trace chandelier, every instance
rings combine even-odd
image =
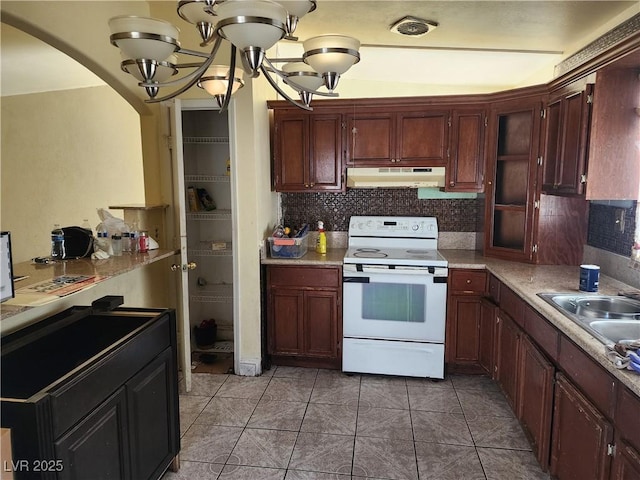
[[[179,29],[165,20],[134,16],[120,16],[110,19],[111,43],[120,49],[122,58],[121,70],[134,76],[149,97],[146,102],[152,103],[161,102],[175,97],[196,85],[214,97],[222,111],[226,110],[231,96],[244,85],[243,72],[253,79],[262,73],[272,87],[284,98],[299,107],[309,111],[313,95],[336,97],[335,89],[342,74],[360,60],[358,40],[348,36],[332,34],[316,36],[303,41],[304,51],[300,58],[268,59],[265,52],[282,39],[297,40],[293,35],[300,18],[316,9],[316,0],[179,0],[176,13],[184,20],[196,26],[202,40],[200,47],[210,47],[209,51],[204,52],[182,48],[178,39]],[[224,41],[231,43],[230,65],[213,65],[216,54]],[[299,94],[301,100],[295,100],[282,90],[274,77],[279,78]],[[177,54],[198,57],[198,61],[179,64]],[[162,87],[178,88],[164,97],[157,94]],[[183,76],[172,79],[181,69],[192,70]],[[236,68],[236,54],[238,50],[242,68]],[[274,66],[279,63],[284,63],[280,69]]]

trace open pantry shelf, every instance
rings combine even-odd
[[[189,220],[205,221],[222,220],[231,220],[231,210],[225,209],[217,209],[213,210],[204,212],[188,212],[186,215]]]
[[[233,284],[215,284],[199,288],[190,296],[191,301],[202,303],[229,303],[233,301]]]
[[[199,182],[220,183],[230,183],[230,176],[226,175],[185,175],[185,182]]]
[[[183,136],[183,144],[229,144],[229,137],[201,136]]]

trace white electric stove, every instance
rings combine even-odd
[[[355,216],[350,219],[348,246],[343,267],[343,371],[350,372],[444,378],[444,344],[448,263],[437,250],[438,234],[437,220],[433,217],[405,217]]]

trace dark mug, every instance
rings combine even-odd
[[[579,290],[587,292],[598,292],[599,282],[600,267],[596,265],[585,264],[580,266],[580,275]]]

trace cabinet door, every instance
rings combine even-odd
[[[543,470],[547,470],[549,462],[549,450],[551,435],[551,421],[553,401],[554,367],[524,334],[521,341],[518,404],[518,416],[531,441],[533,451]]]
[[[445,343],[447,362],[451,371],[470,371],[479,369],[479,361],[480,333],[479,325],[481,313],[480,302],[480,297],[474,296],[454,295],[449,298],[447,318],[448,327],[447,336]]]
[[[269,295],[269,342],[268,340],[269,353],[275,355],[298,355],[303,353],[304,349],[301,326],[304,312],[304,291],[299,289],[271,287]]]
[[[498,308],[490,299],[482,298],[480,302],[480,318],[479,351],[479,356],[478,360],[481,367],[492,376],[494,376],[494,368],[495,364],[494,345],[496,318]]]
[[[555,391],[551,456],[551,472],[558,480],[573,479],[582,479],[605,480],[609,477],[610,457],[607,452],[608,446],[613,440],[613,428],[599,411],[588,401],[584,395],[565,378],[562,374],[558,374]]]
[[[445,166],[447,162],[447,154],[449,135],[449,121],[450,113],[446,111],[428,111],[424,112],[397,113],[397,148],[392,161],[400,166]]]
[[[347,164],[351,166],[375,166],[379,165],[388,166],[395,160],[396,142],[396,116],[392,113],[371,113],[367,114],[353,114],[347,115]]]
[[[571,90],[554,99],[546,107],[546,124],[545,155],[543,161],[543,192],[550,194],[583,194],[583,176],[586,170],[586,165],[588,134],[591,112],[591,99],[592,85],[587,85],[577,90]]]
[[[137,479],[158,478],[178,451],[179,431],[177,416],[178,407],[177,398],[177,380],[173,368],[173,358],[171,349],[167,349],[129,381],[125,384],[127,399],[129,426],[129,441],[131,448],[131,466],[132,478]]]
[[[487,173],[486,192],[487,196],[485,220],[485,255],[516,261],[534,262],[535,204],[540,192],[536,190],[537,160],[539,153],[540,115],[542,103],[539,99],[526,101],[514,101],[494,106],[490,117],[488,141]]]
[[[343,190],[344,169],[342,151],[342,116],[338,114],[311,114],[309,125],[310,130],[309,165],[309,175],[308,182],[310,190],[319,191],[338,191]]]
[[[486,115],[484,109],[480,110],[454,110],[452,114],[451,127],[451,139],[449,151],[449,159],[445,191],[474,192],[481,192],[485,189],[483,185],[484,177],[484,155],[485,125]]]
[[[637,451],[628,444],[619,438],[616,438],[616,450],[612,466],[611,480],[636,480],[640,478],[640,452]]]
[[[308,150],[309,140],[309,115],[304,113],[276,111],[274,115],[274,182],[276,191],[304,191],[309,188],[309,154]]]
[[[90,479],[94,480],[107,479],[127,479],[132,478],[130,474],[129,442],[127,434],[127,415],[125,390],[121,388],[83,420],[55,442],[56,457],[61,460],[64,467],[58,474],[58,478],[64,480]]]
[[[335,291],[307,291],[305,294],[305,314],[303,327],[304,347],[304,354],[311,357],[315,357],[338,358],[338,293]]]
[[[497,380],[505,395],[513,411],[517,411],[518,378],[519,374],[518,370],[520,349],[521,330],[510,317],[502,312],[498,313],[497,327],[498,337]]]

